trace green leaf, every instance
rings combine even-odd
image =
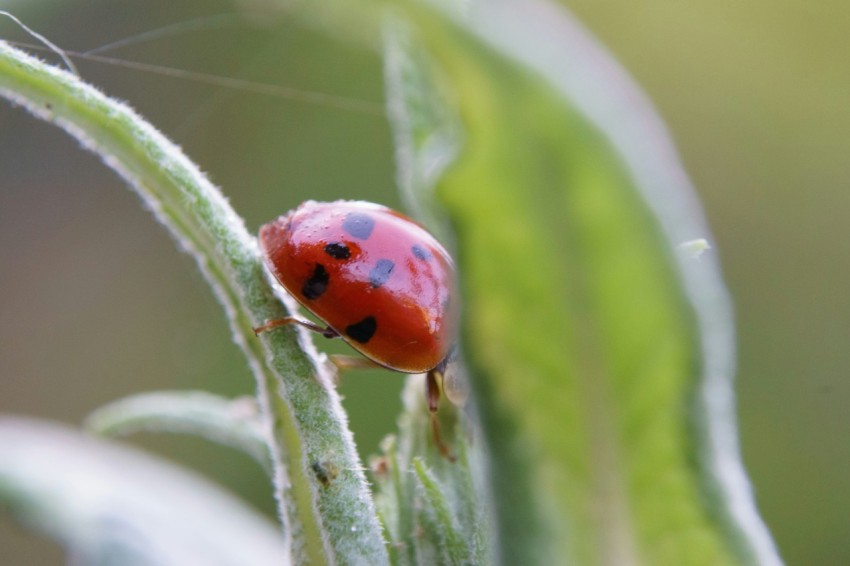
[[[198,476],[147,454],[88,436],[62,426],[44,421],[4,416],[0,418],[0,506],[8,508],[25,522],[63,543],[77,564],[136,564],[283,565],[291,563],[289,549],[277,526],[229,494]]]
[[[96,433],[109,436],[119,436],[142,432],[162,432],[199,435],[212,441],[244,451],[262,465],[266,471],[273,472],[268,450],[268,436],[259,413],[259,408],[253,398],[228,399],[202,391],[163,391],[137,394],[110,403],[99,408],[90,414],[86,420],[86,428]]]
[[[658,564],[778,564],[776,550],[756,511],[738,454],[732,404],[733,333],[729,304],[713,257],[695,259],[674,249],[683,242],[709,236],[684,173],[662,125],[638,89],[601,48],[563,11],[549,3],[502,0],[471,5],[462,15],[446,2],[442,13],[411,8],[409,18],[418,25],[417,41],[402,29],[388,35],[387,82],[400,166],[400,180],[426,200],[432,185],[454,224],[464,312],[462,344],[485,434],[501,556],[503,563]],[[441,140],[448,131],[463,132],[445,147],[460,146],[457,158],[440,179],[427,179],[417,156],[434,151],[425,140]],[[421,102],[424,83],[430,100]]]
[[[443,437],[453,458],[442,456],[434,442],[431,418],[425,398],[425,381],[423,375],[410,376],[403,392],[404,411],[399,419],[398,433],[385,439],[382,444],[383,454],[373,461],[372,469],[376,484],[376,504],[386,529],[392,564],[493,564],[492,515],[487,493],[481,482],[484,457],[482,444],[475,439],[479,432],[471,423],[475,422],[445,400],[437,413]]]
[[[461,529],[457,518],[452,510],[448,499],[443,489],[436,478],[423,462],[421,458],[414,458],[413,463],[413,469],[426,503],[423,505],[422,514],[425,518],[424,522],[431,526],[426,530],[434,537],[439,553],[441,564],[472,564],[472,551],[470,541],[466,539]]]

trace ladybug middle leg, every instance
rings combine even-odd
[[[339,372],[342,373],[352,370],[367,369],[386,369],[385,367],[370,359],[361,356],[341,354],[329,354],[329,359]]]
[[[315,332],[327,338],[336,338],[340,337],[339,333],[328,326],[322,326],[301,318],[289,316],[285,318],[270,320],[261,326],[253,328],[255,335],[281,327],[296,324]],[[354,356],[339,354],[332,354],[328,356],[337,371],[333,379],[335,385],[339,384],[341,375],[349,370],[384,368],[381,365],[367,358],[360,356]]]

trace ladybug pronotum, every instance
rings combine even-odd
[[[326,328],[295,317],[271,321],[256,329],[257,333],[293,323],[303,325],[328,337],[340,337],[375,364],[404,373],[427,373],[427,400],[433,416],[439,401],[438,378],[443,374],[454,344],[457,304],[454,288],[454,263],[445,248],[426,230],[410,219],[386,207],[362,201],[339,201],[328,203],[307,201],[294,210],[260,227],[259,239],[263,260],[276,279],[296,300],[324,323]],[[437,433],[436,420],[431,418],[440,451],[446,453]]]

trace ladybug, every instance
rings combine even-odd
[[[299,324],[329,337],[339,337],[377,365],[403,373],[427,373],[427,396],[430,412],[434,415],[439,401],[438,379],[442,377],[453,351],[458,303],[454,285],[455,271],[453,260],[443,246],[421,226],[407,217],[384,206],[366,202],[341,200],[334,203],[307,201],[295,209],[262,226],[259,233],[259,243],[264,263],[280,284],[303,306],[324,323],[326,327],[293,317],[270,321],[256,329],[257,333],[290,324]],[[431,419],[441,449],[435,421]]]

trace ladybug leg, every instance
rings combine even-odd
[[[340,336],[337,332],[329,327],[324,327],[307,320],[291,316],[267,321],[266,323],[258,327],[252,328],[256,336],[264,332],[292,324],[296,324],[318,333],[327,338],[334,338]]]
[[[427,372],[426,379],[426,397],[430,418],[432,432],[435,443],[441,455],[449,461],[454,462],[455,458],[450,452],[442,437],[437,412],[439,406],[440,396],[440,388],[437,375],[442,375],[439,366]]]
[[[336,370],[333,375],[333,383],[337,386],[340,384],[345,373],[352,370],[369,369],[383,369],[383,366],[367,358],[356,356],[340,354],[332,354],[328,356],[329,360],[333,365]]]
[[[356,356],[337,354],[329,355],[329,359],[340,373],[351,370],[362,369],[385,369],[384,367],[370,359],[360,356]]]

